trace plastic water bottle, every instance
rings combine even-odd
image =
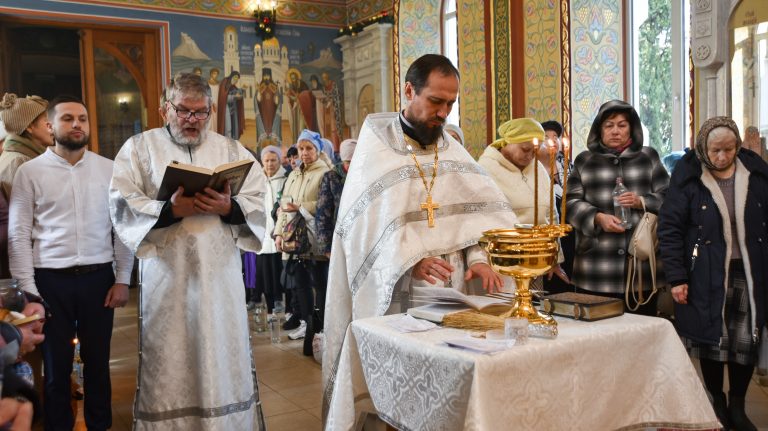
[[[616,185],[612,193],[613,197],[614,215],[621,220],[622,224],[625,229],[630,229],[632,226],[630,219],[631,210],[630,210],[629,206],[622,206],[618,201],[619,196],[629,191],[627,189],[623,184],[623,180],[622,177],[616,177]]]
[[[259,301],[255,306],[253,312],[254,328],[256,332],[261,333],[266,331],[267,327],[267,311],[263,301]]]
[[[269,326],[271,341],[273,344],[277,344],[281,343],[281,333],[282,325],[284,320],[285,308],[283,300],[275,300],[273,310],[273,315],[269,319]]]

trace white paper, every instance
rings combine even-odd
[[[468,337],[464,338],[459,338],[447,340],[444,341],[448,346],[458,348],[469,350],[480,353],[489,354],[506,350],[515,345],[515,340],[490,340],[479,338]]]
[[[394,329],[402,333],[427,331],[438,327],[435,323],[425,320],[417,319],[407,314],[404,314],[398,318],[388,321],[387,324]]]

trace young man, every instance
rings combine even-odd
[[[70,385],[74,348],[72,341],[77,335],[82,345],[81,356],[85,365],[85,421],[89,430],[106,430],[112,426],[109,363],[114,308],[126,305],[133,255],[114,235],[108,209],[108,190],[113,162],[87,150],[90,133],[87,109],[79,99],[61,96],[50,104],[48,114],[50,118],[55,144],[40,156],[22,165],[16,174],[10,203],[9,234],[11,272],[24,290],[41,295],[49,305],[53,316],[44,327],[45,341],[42,346],[45,371],[45,430],[71,430],[74,425]]]
[[[167,126],[150,130],[128,139],[116,158],[110,193],[112,217],[120,238],[141,258],[142,290],[140,301],[140,363],[134,415],[134,429],[245,430],[263,429],[264,423],[250,348],[240,250],[260,251],[266,223],[265,201],[266,177],[260,169],[252,168],[239,193],[232,197],[228,185],[221,192],[209,188],[188,198],[181,187],[166,201],[155,200],[166,167],[173,160],[206,168],[253,157],[238,141],[209,131],[207,122],[211,120],[211,95],[209,85],[195,74],[181,74],[176,76],[167,93]]]

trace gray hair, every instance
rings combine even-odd
[[[211,89],[207,82],[200,76],[193,73],[182,73],[176,74],[169,85],[166,90],[166,100],[173,101],[178,97],[189,97],[195,99],[207,98],[209,107],[211,104]]]

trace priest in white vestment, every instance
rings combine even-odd
[[[231,197],[228,185],[221,193],[208,188],[192,197],[184,197],[181,188],[167,201],[156,200],[165,169],[173,161],[213,169],[222,163],[254,158],[239,142],[209,131],[211,103],[209,85],[194,74],[181,74],[175,78],[168,92],[166,127],[153,129],[130,138],[123,146],[116,158],[110,192],[111,217],[121,240],[141,259],[140,336],[138,383],[134,408],[135,430],[261,430],[264,424],[250,344],[240,256],[240,250],[259,252],[265,233],[265,177],[261,169],[252,168],[239,193]]]
[[[326,306],[323,362],[325,426],[327,430],[360,429],[367,413],[376,414],[365,389],[349,325],[352,320],[404,311],[411,287],[424,284],[465,290],[465,282],[473,278],[481,279],[484,288],[494,290],[501,287],[501,279],[488,267],[486,253],[476,245],[484,230],[512,226],[518,221],[504,195],[484,171],[458,142],[443,131],[443,125],[458,95],[459,73],[446,57],[430,54],[421,57],[412,64],[406,75],[405,94],[409,104],[403,112],[372,114],[365,120],[341,199],[332,247]]]

